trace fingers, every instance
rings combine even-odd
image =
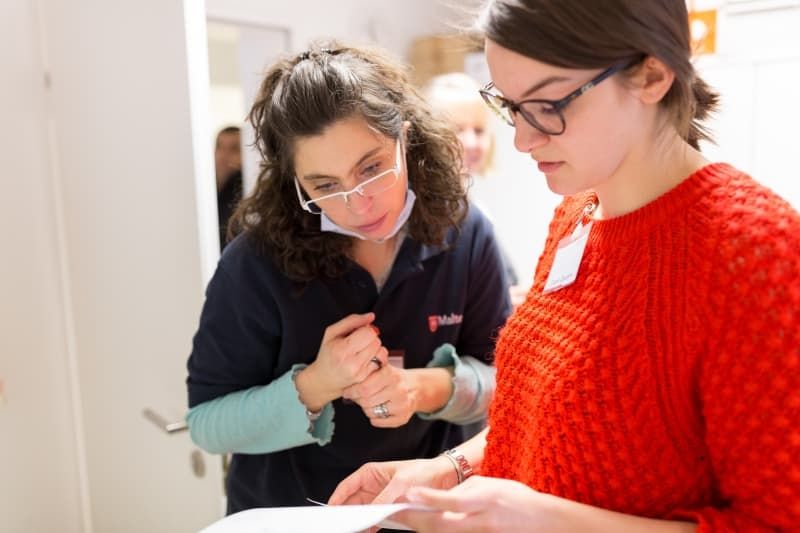
[[[394,523],[403,525],[411,530],[419,533],[423,533],[441,531],[446,531],[439,526],[438,520],[442,513],[434,513],[426,511],[406,510],[390,515],[389,519]]]
[[[405,494],[408,489],[409,483],[399,476],[394,476],[387,484],[382,491],[377,494],[372,503],[375,504],[387,504],[405,500]]]
[[[355,501],[357,494],[361,492],[363,481],[364,471],[367,465],[364,465],[339,483],[330,497],[328,501],[328,505],[336,505],[358,503],[362,503]]]
[[[373,357],[377,357],[383,367],[383,361],[388,360],[388,351],[382,347],[381,341],[376,333],[376,329],[370,325],[366,325],[355,330],[345,337],[333,340],[332,347],[340,362],[351,368],[353,373],[353,382],[357,383],[366,379],[376,368],[376,364],[371,362]]]
[[[370,407],[362,407],[362,409],[369,420],[372,426],[380,428],[390,428],[399,427],[405,425],[414,414],[412,409],[402,402],[395,402],[390,400],[382,402]]]
[[[392,522],[401,524],[418,533],[436,533],[444,531],[451,533],[472,533],[499,530],[489,522],[482,520],[482,516],[467,515],[463,513],[441,512],[434,512],[422,510],[406,510],[394,514],[389,517]]]
[[[332,324],[326,328],[323,338],[323,342],[339,337],[347,335],[357,329],[370,324],[374,321],[375,317],[374,313],[359,314],[352,314],[333,324]]]
[[[366,370],[368,374],[363,380],[345,389],[343,397],[357,401],[364,399],[372,399],[372,397],[384,390],[394,386],[398,380],[395,376],[390,366],[383,362],[379,370],[371,358],[368,362]],[[382,346],[378,352],[377,358],[384,362],[388,356],[388,351]],[[378,401],[374,401],[368,405],[375,405],[389,399],[387,398]]]
[[[385,363],[388,359],[388,350],[381,345],[380,339],[376,337],[373,341],[368,344],[363,350],[355,354],[354,358],[358,361],[359,369],[355,379],[356,384],[360,384],[367,381],[373,375],[379,372],[385,365]]]
[[[323,375],[332,376],[332,380],[340,391],[344,388],[363,381],[379,366],[383,366],[388,359],[388,352],[382,345],[378,333],[378,328],[372,326],[371,322],[374,318],[373,312],[362,315],[350,315],[328,327],[325,332],[318,356],[326,370]]]
[[[414,487],[408,490],[406,495],[409,501],[429,506],[444,511],[450,511],[456,513],[474,513],[482,510],[486,503],[486,498],[484,493],[482,497],[474,498],[469,489],[469,485],[464,484],[455,489],[447,490],[442,490],[423,487]]]
[[[380,345],[380,340],[376,331],[377,329],[368,324],[355,329],[344,338],[344,347],[348,352],[353,353],[367,352],[367,360],[374,355]]]

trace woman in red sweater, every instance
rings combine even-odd
[[[800,529],[800,216],[787,203],[743,173],[724,163],[709,163],[698,150],[698,141],[709,137],[702,124],[718,97],[696,74],[690,61],[688,17],[685,0],[492,0],[478,22],[486,37],[485,50],[493,82],[481,94],[515,130],[515,146],[536,160],[552,191],[566,197],[555,213],[530,293],[501,332],[496,348],[497,390],[488,421],[491,429],[437,459],[368,464],[340,484],[330,503],[388,502],[404,498],[431,506],[439,512],[408,512],[400,518],[419,531],[767,531]]]

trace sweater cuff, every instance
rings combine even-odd
[[[495,387],[495,368],[468,356],[459,357],[454,346],[446,343],[435,350],[431,361],[425,366],[429,368],[454,367],[452,380],[453,390],[447,403],[440,410],[430,413],[416,413],[421,418],[427,420],[439,419],[462,425],[480,421],[485,415]]]
[[[330,402],[324,406],[320,415],[316,420],[310,420],[307,415],[307,408],[300,400],[299,394],[294,379],[295,373],[307,367],[305,364],[294,364],[287,374],[293,390],[292,399],[293,407],[300,407],[300,412],[297,418],[306,420],[308,424],[307,432],[314,440],[318,445],[323,446],[331,442],[334,430],[334,412],[333,403]],[[295,416],[294,409],[291,416]],[[284,379],[286,375],[278,379]]]

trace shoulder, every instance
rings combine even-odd
[[[738,257],[747,258],[750,264],[772,260],[789,260],[800,261],[800,214],[786,201],[767,187],[759,183],[747,174],[727,165],[719,165],[720,173],[727,179],[712,190],[704,203],[704,211],[714,219],[712,223],[719,237],[719,251],[723,257],[729,259]]]
[[[230,291],[231,295],[238,294],[240,298],[244,293],[257,294],[265,294],[288,289],[291,284],[289,280],[278,268],[269,250],[256,243],[252,235],[246,232],[239,235],[228,244],[223,251],[212,279],[209,285],[209,289],[214,286],[221,286],[223,291]]]
[[[493,235],[493,225],[489,218],[486,214],[479,206],[472,202],[469,202],[468,205],[466,215],[461,226],[461,231],[467,233],[485,235]]]
[[[711,297],[725,300],[721,304],[737,317],[749,316],[749,325],[764,324],[769,320],[773,330],[780,324],[794,322],[795,309],[800,308],[800,214],[782,198],[744,173],[728,167],[727,181],[713,190],[705,201],[705,213],[712,220],[706,225],[713,239],[708,249],[698,251],[710,257],[715,287]]]
[[[464,219],[457,226],[453,226],[447,233],[444,249],[453,252],[471,250],[473,254],[480,253],[488,247],[497,246],[494,228],[492,223],[482,210],[473,204],[468,202]]]
[[[272,252],[255,242],[255,237],[247,231],[235,237],[223,250],[220,258],[218,267],[230,275],[252,275],[281,276],[272,259]]]

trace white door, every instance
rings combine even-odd
[[[207,121],[207,61],[205,55],[204,14],[201,2],[177,2],[146,0],[132,3],[85,0],[70,2],[43,0],[37,3],[42,36],[42,61],[51,85],[47,93],[47,116],[52,129],[54,243],[60,238],[67,335],[74,371],[71,393],[75,437],[79,475],[85,477],[83,532],[194,532],[220,517],[223,493],[220,458],[197,452],[185,431],[169,435],[143,416],[146,407],[168,418],[181,419],[186,410],[185,363],[203,299],[203,287],[218,254],[213,172]],[[39,519],[51,521],[46,530],[59,530],[60,517],[50,514],[48,498],[43,494]],[[32,443],[42,456],[49,454],[49,440],[40,438]],[[81,494],[79,482],[62,487],[73,494]],[[47,153],[48,137],[42,134],[40,150]],[[47,472],[33,472],[47,483]]]
[[[0,531],[11,533],[50,531],[77,533],[84,530],[82,516],[82,489],[71,397],[62,293],[59,277],[60,265],[51,198],[50,159],[47,149],[44,78],[34,8],[28,0],[5,0],[0,3],[0,136],[0,339]]]
[[[710,123],[718,145],[704,144],[703,152],[712,160],[727,161],[742,169],[789,201],[795,209],[800,209],[800,175],[793,160],[797,142],[796,126],[800,120],[800,105],[791,95],[791,88],[800,85],[800,56],[790,55],[782,57],[749,58],[738,60],[724,60],[703,62],[700,71],[704,78],[722,94],[720,111]]]

